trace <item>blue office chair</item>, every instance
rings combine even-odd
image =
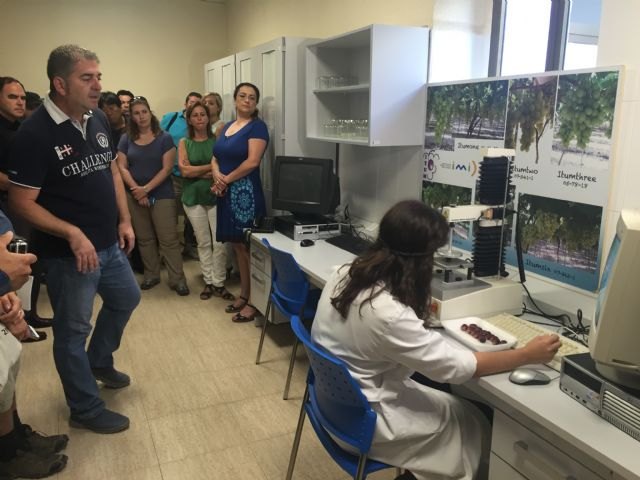
[[[289,319],[295,315],[306,320],[313,320],[321,291],[317,289],[312,289],[308,280],[291,254],[272,247],[267,240],[263,238],[262,243],[267,246],[270,252],[272,269],[272,279],[271,290],[265,314],[265,318],[256,357],[256,364],[259,364],[270,313],[273,306]],[[286,401],[288,395],[299,342],[296,337],[290,358],[289,367],[283,397]]]
[[[344,362],[334,356],[321,347],[312,343],[309,333],[296,315],[291,320],[291,326],[299,341],[303,343],[310,361],[310,367],[307,379],[307,385],[303,399],[297,428],[291,453],[286,479],[291,480],[306,414],[322,445],[339,466],[356,480],[364,480],[370,473],[389,468],[396,468],[390,465],[367,458],[375,430],[377,414],[370,406],[357,383],[350,374]],[[359,452],[358,456],[348,453],[335,442],[331,435],[346,443]]]

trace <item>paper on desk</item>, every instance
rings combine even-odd
[[[33,277],[30,275],[28,281],[16,292],[22,303],[22,309],[27,311],[31,310],[31,294],[33,281]]]

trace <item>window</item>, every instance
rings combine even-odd
[[[572,0],[569,20],[568,35],[565,53],[564,66],[564,70],[587,68],[595,67],[597,58],[601,4],[601,0]]]
[[[530,73],[541,72],[545,70],[551,7],[551,0],[506,0],[505,32],[501,70],[501,75],[516,75]]]
[[[597,49],[601,7],[601,0],[493,0],[493,9],[489,72],[490,76],[523,74],[565,69],[591,68],[596,66]]]

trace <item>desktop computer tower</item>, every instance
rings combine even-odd
[[[307,219],[301,219],[297,218],[292,215],[276,216],[274,219],[274,226],[277,231],[296,241],[307,239],[315,240],[329,238],[341,233],[341,228],[340,223],[322,216],[318,216]]]

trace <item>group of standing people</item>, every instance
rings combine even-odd
[[[175,140],[163,130],[144,97],[131,98],[127,131],[119,140],[116,153],[107,116],[97,108],[101,90],[101,75],[97,54],[71,44],[53,49],[46,66],[51,89],[43,104],[17,131],[9,156],[9,208],[35,228],[32,247],[46,267],[50,280],[48,288],[53,311],[54,358],[70,411],[70,425],[100,433],[116,433],[129,427],[128,417],[108,409],[100,397],[96,379],[111,389],[128,387],[130,376],[115,369],[113,353],[118,349],[126,324],[140,300],[140,291],[126,257],[138,237],[146,272],[141,288],[151,288],[159,282],[159,254],[151,239],[157,237],[168,270],[170,286],[180,294],[188,293],[177,241],[177,208],[170,174],[176,163]],[[480,468],[489,427],[479,411],[454,395],[412,382],[409,375],[416,370],[438,381],[454,383],[527,364],[550,360],[561,345],[556,335],[538,337],[519,349],[500,352],[470,352],[451,347],[439,331],[423,328],[428,309],[434,252],[445,243],[448,227],[442,215],[416,200],[396,204],[382,218],[377,241],[368,251],[334,273],[323,291],[311,333],[312,339],[344,361],[379,417],[370,457],[412,470],[400,478],[475,478]],[[257,313],[250,300],[249,255],[243,232],[266,209],[258,168],[269,139],[266,125],[258,117],[259,90],[252,84],[240,83],[233,92],[237,119],[222,126],[218,121],[222,103],[216,94],[188,103],[183,117],[189,133],[178,141],[177,165],[182,177],[180,199],[196,235],[205,284],[201,299],[217,295],[232,302],[225,308],[236,322],[251,321]],[[10,384],[0,385],[0,475],[38,477],[54,474],[66,466],[67,435],[43,436],[20,422],[15,403],[16,360],[9,367]],[[0,321],[19,340],[26,335],[23,310],[12,291],[24,282],[36,257],[10,254],[4,249],[10,235],[0,235]],[[236,298],[224,288],[225,260],[221,242],[232,243],[241,277],[240,295]],[[91,318],[96,293],[104,300],[92,329]],[[10,229],[0,214],[0,233]]]
[[[97,108],[101,93],[101,74],[97,54],[75,45],[63,45],[52,51],[46,66],[51,88],[42,106],[21,124],[13,140],[9,157],[9,209],[34,228],[31,247],[45,266],[51,280],[47,288],[53,309],[54,359],[71,413],[70,425],[100,433],[113,433],[129,428],[129,418],[107,408],[100,396],[96,379],[109,388],[124,388],[130,384],[129,376],[115,368],[113,354],[118,349],[126,324],[140,300],[140,288],[152,288],[160,278],[160,254],[167,268],[170,286],[181,296],[189,293],[182,266],[177,229],[177,209],[171,173],[176,163],[183,179],[180,200],[195,230],[205,284],[200,298],[221,297],[231,302],[227,308],[238,322],[251,320],[257,312],[249,303],[248,249],[243,240],[243,230],[251,224],[255,216],[266,213],[258,166],[268,141],[267,127],[257,116],[258,89],[250,84],[240,84],[234,94],[237,119],[225,125],[219,120],[223,100],[215,93],[189,103],[184,113],[188,133],[175,145],[171,135],[162,129],[145,97],[130,97],[127,117],[123,122]],[[238,259],[242,288],[238,299],[225,289],[226,257],[223,242],[231,242]],[[138,286],[127,258],[138,238],[146,275]],[[93,328],[91,320],[95,296],[100,296],[103,302]],[[116,149],[111,135],[115,122],[122,131]]]
[[[225,125],[220,119],[223,99],[215,92],[202,97],[194,91],[185,98],[185,111],[166,114],[160,122],[152,112],[148,101],[143,97],[134,97],[129,105],[128,131],[119,140],[117,161],[128,193],[127,200],[144,267],[144,279],[140,286],[144,291],[160,284],[161,257],[167,267],[170,286],[180,295],[188,295],[189,291],[184,274],[177,225],[179,212],[183,211],[194,232],[201,269],[205,285],[199,296],[204,300],[216,296],[233,302],[225,308],[235,322],[252,321],[259,312],[250,304],[249,255],[244,240],[244,231],[256,217],[264,215],[266,211],[259,170],[260,161],[269,140],[266,125],[258,116],[259,89],[252,84],[242,83],[233,91],[237,119]],[[237,261],[241,286],[238,299],[224,287],[227,276],[227,251],[223,242],[231,242]]]

